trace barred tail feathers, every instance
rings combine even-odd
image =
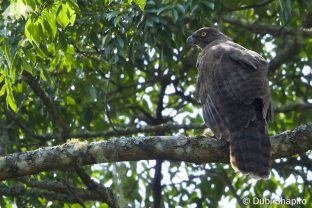
[[[270,173],[271,165],[271,146],[269,137],[267,133],[266,127],[266,123],[264,119],[259,120],[257,119],[254,121],[250,122],[249,127],[245,128],[239,132],[232,135],[230,141],[230,159],[231,165],[233,169],[239,171],[244,174],[249,175],[254,178],[268,178]]]

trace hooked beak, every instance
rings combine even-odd
[[[188,37],[186,42],[189,44],[194,44],[195,42],[194,37],[193,39],[192,35]]]

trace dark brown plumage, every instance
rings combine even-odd
[[[188,43],[199,46],[202,50],[197,60],[198,76],[196,86],[196,97],[201,103],[203,111],[203,117],[208,127],[214,132],[215,136],[219,138],[224,137],[229,138],[230,144],[230,159],[232,167],[236,170],[256,178],[266,178],[270,175],[271,157],[271,147],[269,137],[267,131],[267,122],[273,119],[273,111],[267,77],[268,64],[259,54],[231,41],[231,39],[214,28],[205,27],[194,32],[187,40]]]

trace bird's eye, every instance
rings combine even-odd
[[[202,33],[201,31],[201,36],[204,37],[208,34],[207,33],[203,31]]]

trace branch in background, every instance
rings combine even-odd
[[[64,185],[63,183],[56,181],[43,181],[45,180],[38,181],[31,179],[27,177],[21,177],[16,180],[28,186],[29,187],[46,190],[46,191],[55,192],[63,194],[69,194],[68,188],[79,192],[79,190],[76,190],[77,188]]]
[[[203,124],[160,124],[162,125],[150,126],[145,126],[134,128],[128,128],[130,127],[122,128],[119,127],[117,131],[116,130],[112,130],[101,132],[94,132],[74,133],[70,134],[67,138],[91,139],[94,138],[101,137],[124,136],[136,134],[141,133],[150,133],[161,132],[166,133],[175,131],[183,129],[184,130],[202,130],[208,127]],[[278,107],[273,110],[277,113],[285,113],[293,111],[300,111],[312,109],[312,103],[308,103],[304,102],[305,103],[294,103],[283,106]],[[8,114],[27,135],[36,138],[46,141],[56,137],[56,136],[51,134],[41,135],[36,135],[29,129],[24,125],[22,121],[20,121],[18,117],[11,112],[8,112]]]
[[[34,174],[44,171],[58,170],[62,170],[70,168],[76,165],[81,166],[107,162],[133,161],[157,159],[162,160],[183,161],[195,163],[208,163],[212,162],[225,163],[229,163],[229,152],[228,143],[224,140],[218,140],[210,138],[198,137],[188,137],[180,135],[180,136],[147,136],[128,138],[114,138],[106,141],[89,143],[76,140],[71,141],[62,145],[38,149],[38,150],[12,154],[4,157],[0,157],[0,180]],[[271,137],[272,149],[273,158],[291,157],[292,155],[302,153],[312,149],[312,124],[307,124]]]
[[[157,208],[161,207],[161,197],[162,187],[161,183],[162,177],[162,165],[163,161],[161,160],[156,160],[155,172],[154,176],[153,187],[153,208]]]
[[[139,84],[141,87],[138,89],[138,83],[128,84],[122,86],[116,87],[118,88],[112,91],[108,92],[107,92],[106,96],[109,98],[109,102],[123,98],[131,97],[136,93],[144,91],[148,86],[151,86],[159,81],[157,79],[156,77],[153,79],[147,80],[144,82]],[[116,96],[116,94],[121,93],[122,91],[122,96]],[[135,89],[135,91],[131,91],[131,93],[130,93],[127,91],[132,89]]]
[[[41,100],[46,107],[50,115],[56,124],[60,126],[62,130],[62,138],[66,138],[68,135],[70,131],[66,124],[64,119],[61,114],[59,114],[54,104],[50,99],[48,96],[41,87],[37,80],[28,72],[24,70],[23,73],[23,77],[24,79],[28,84],[34,92]]]
[[[230,8],[227,10],[231,11],[237,11],[251,9],[258,8],[264,6],[273,2],[275,0],[263,0],[263,1],[256,3],[257,4],[246,5],[236,8],[231,9],[233,8]]]
[[[251,23],[244,21],[228,18],[223,18],[224,21],[234,25],[242,27],[256,33],[266,35],[264,34],[269,34],[273,36],[280,36],[291,35],[295,37],[299,34],[301,34],[305,37],[311,37],[312,35],[312,31],[302,28],[286,27],[270,25]],[[284,43],[283,46],[282,50],[277,51],[277,55],[270,61],[269,66],[269,70],[271,74],[275,69],[279,68],[282,64],[289,60],[298,54],[302,47],[296,40],[297,39],[287,39],[286,37],[285,44]]]
[[[298,157],[293,157],[289,158],[286,160],[281,160],[273,164],[272,167],[276,169],[283,169],[286,167],[290,169],[295,169],[296,166],[301,166],[307,168],[307,170],[312,171],[312,163],[311,159],[307,156],[307,154],[302,153],[298,155],[300,156]]]
[[[269,63],[269,73],[272,73],[277,69],[283,64],[288,61],[293,59],[300,51],[302,47],[295,39],[287,39],[282,49],[276,51],[276,55]]]
[[[285,113],[293,111],[302,111],[312,109],[312,103],[304,102],[300,102],[296,103],[293,103],[283,106],[276,108],[273,110],[277,113]]]
[[[181,91],[176,88],[175,91],[176,92],[172,94],[175,94],[179,96],[183,99],[189,103],[196,104],[194,105],[199,105],[199,102],[194,98],[188,95],[186,95]]]
[[[297,34],[301,34],[305,37],[311,37],[312,35],[312,30],[301,28],[287,27],[271,25],[260,24],[252,23],[246,21],[233,19],[231,18],[223,18],[224,21],[233,25],[239,26],[254,32],[257,33],[265,35],[265,34],[269,34],[273,36],[291,35],[296,36]]]
[[[21,120],[16,113],[14,113],[7,109],[5,109],[5,112],[6,116],[10,117],[20,129],[24,131],[28,136],[41,140],[47,138],[44,136],[42,136],[34,134],[34,132],[25,125],[25,121]]]
[[[223,179],[225,183],[228,187],[229,189],[232,193],[236,199],[238,204],[239,204],[241,208],[245,208],[246,206],[243,201],[241,197],[238,195],[237,191],[233,185],[232,182],[228,176],[226,172],[225,172],[221,174],[223,177]]]
[[[120,127],[115,130],[110,130],[102,132],[93,132],[75,133],[69,134],[68,137],[64,138],[65,139],[73,138],[80,139],[90,139],[100,137],[105,138],[115,136],[123,136],[136,134],[141,133],[153,133],[158,132],[167,133],[179,130],[199,130],[207,128],[204,124],[188,124],[190,125],[184,124],[159,124],[161,125],[151,126],[144,126],[135,128],[131,128],[127,127],[123,128]],[[24,130],[28,137],[32,137],[40,139],[42,142],[50,140],[57,137],[57,136],[52,134],[34,135],[30,132],[30,130],[26,132],[25,130]]]
[[[105,202],[112,208],[116,208],[119,206],[115,206],[113,205],[115,204],[111,203],[110,198],[105,198],[108,196],[103,193],[101,189],[97,189],[97,187],[96,187],[92,189],[89,188],[89,192],[88,194],[88,190],[75,188],[69,185],[66,185],[60,182],[56,181],[42,181],[44,180],[39,181],[33,180],[26,177],[16,179],[20,182],[23,183],[29,187],[38,189],[50,192],[53,196],[53,192],[57,194],[62,194],[66,195],[70,197],[74,197],[76,198],[78,203],[80,203],[83,207],[83,202],[87,200],[83,199],[79,196],[84,193],[91,195],[89,194],[91,194],[96,197],[98,201]]]
[[[144,107],[138,106],[130,106],[131,109],[137,114],[136,117],[150,125],[154,125],[152,124],[156,123],[156,119],[151,115],[152,114],[143,108]]]
[[[161,82],[161,87],[158,98],[156,113],[156,118],[158,122],[162,123],[163,118],[162,117],[162,113],[164,109],[163,102],[164,97],[165,95],[165,91],[167,87],[168,83],[170,83],[170,78],[169,76],[169,81],[165,81]]]
[[[0,195],[13,196],[17,197],[21,196],[36,197],[42,197],[48,200],[52,201],[57,200],[62,202],[71,203],[80,203],[80,201],[95,201],[93,200],[104,202],[106,201],[102,201],[102,196],[95,192],[90,192],[89,190],[73,188],[75,195],[70,194],[67,187],[56,182],[52,184],[49,183],[48,187],[41,182],[33,181],[26,182],[25,179],[25,184],[30,187],[34,187],[31,189],[27,189],[22,185],[8,186],[3,183],[0,183]],[[57,188],[52,186],[57,186],[58,191],[50,191],[42,190],[43,187],[48,188]]]
[[[195,129],[193,130],[208,128],[203,124],[188,124],[190,125],[184,124],[160,124],[162,125],[150,126],[145,126],[134,128],[130,128],[118,129],[117,131],[111,130],[113,131],[109,131],[94,133],[90,132],[73,134],[70,135],[70,138],[85,138],[85,139],[89,138],[104,137],[119,136],[123,136],[141,133],[165,132],[176,131],[181,129],[188,130]]]
[[[166,133],[175,131],[183,129],[184,130],[202,130],[208,127],[203,124],[160,124],[162,125],[150,126],[143,126],[135,128],[130,128],[128,127],[124,128],[120,128],[120,126],[117,130],[112,130],[101,132],[93,132],[75,133],[69,134],[67,138],[76,138],[89,139],[94,138],[101,137],[124,136],[136,134],[141,133],[150,133],[161,132]],[[11,117],[15,122],[28,136],[42,140],[46,141],[51,139],[56,138],[56,135],[51,134],[39,135],[34,134],[24,123],[23,121],[10,111],[7,112],[7,115]],[[294,103],[283,106],[278,107],[273,110],[277,113],[286,113],[292,111],[300,111],[312,109],[312,103],[308,103],[304,102],[305,103]]]
[[[110,188],[107,188],[91,179],[89,175],[81,168],[77,166],[75,166],[76,173],[77,173],[83,182],[88,188],[89,190],[93,192],[95,191],[99,193],[102,197],[102,201],[104,201],[112,208],[119,208],[117,201],[116,203],[116,198]]]

